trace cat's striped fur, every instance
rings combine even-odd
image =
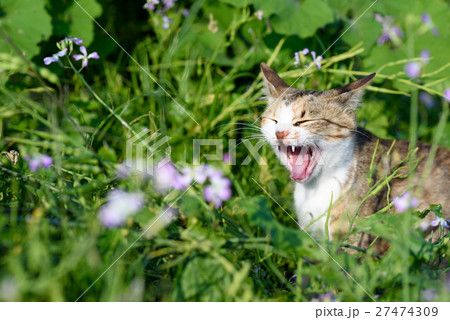
[[[359,205],[369,189],[369,170],[374,156],[371,184],[392,173],[396,165],[408,156],[409,142],[403,140],[395,142],[390,151],[393,141],[380,139],[362,128],[358,128],[355,111],[361,100],[364,88],[374,78],[375,73],[340,88],[326,91],[304,91],[291,88],[270,68],[263,63],[262,68],[268,105],[262,116],[261,129],[266,138],[274,148],[275,153],[291,172],[291,176],[295,181],[294,200],[299,224],[317,237],[323,237],[325,233],[326,212],[330,209],[329,229],[331,238],[339,240],[345,237]],[[387,205],[387,200],[391,201],[408,190],[419,199],[418,209],[422,210],[428,208],[430,204],[442,204],[446,218],[450,219],[450,152],[443,148],[438,148],[430,172],[423,185],[419,185],[425,172],[425,164],[428,158],[431,146],[424,143],[418,143],[416,156],[418,163],[414,175],[414,187],[409,188],[407,175],[409,167],[400,170],[397,177],[375,195],[366,200],[359,210],[355,222],[361,221],[359,216],[367,216],[375,213]],[[367,234],[360,234],[349,239],[352,245],[366,248],[374,241],[374,236]],[[377,253],[384,254],[390,244],[380,239],[373,247]],[[426,218],[427,223],[436,218],[431,212]],[[304,161],[299,165],[294,164],[300,160]],[[428,232],[437,228],[429,227]]]

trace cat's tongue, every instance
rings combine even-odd
[[[296,147],[293,152],[289,146],[287,152],[288,160],[288,166],[291,172],[290,178],[297,181],[302,182],[308,180],[313,168],[310,168],[311,160],[310,154],[306,150],[302,150],[302,148]]]

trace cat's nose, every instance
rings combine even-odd
[[[289,133],[288,131],[276,131],[276,137],[280,140],[284,139]]]

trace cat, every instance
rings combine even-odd
[[[261,66],[264,83],[264,93],[269,104],[261,117],[261,131],[273,148],[275,153],[282,163],[290,172],[290,178],[295,181],[294,201],[299,225],[316,238],[325,239],[327,228],[329,239],[342,241],[361,202],[369,189],[368,180],[370,176],[371,185],[400,166],[391,168],[409,156],[409,142],[405,140],[396,141],[380,139],[368,131],[358,127],[355,112],[361,101],[364,89],[375,77],[374,73],[339,88],[325,91],[299,90],[289,86],[266,64],[262,62]],[[445,219],[449,219],[450,205],[450,151],[439,147],[417,203],[417,209],[423,210],[434,204],[442,204]],[[407,175],[409,168],[404,168],[398,171],[398,175],[403,175],[393,179],[375,195],[367,199],[358,211],[358,216],[367,216],[375,213],[387,205],[387,197],[391,201],[407,192],[414,194],[415,188],[409,189]],[[349,240],[351,245],[365,249],[370,246],[377,254],[384,254],[389,247],[389,243],[370,234],[361,233],[356,236],[351,236]],[[425,164],[431,148],[429,144],[418,142],[416,156],[417,161],[415,187],[419,185],[425,170]],[[428,224],[428,233],[438,228],[429,225],[437,217],[430,212],[425,219]],[[437,238],[438,232],[433,232],[433,239]],[[329,212],[328,227],[326,224],[328,211]],[[357,225],[361,217],[354,220]]]

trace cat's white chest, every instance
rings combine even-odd
[[[295,206],[299,224],[306,231],[316,238],[325,238],[325,225],[328,211],[332,203],[333,203],[341,196],[343,186],[347,178],[347,174],[346,170],[341,170],[341,172],[337,172],[332,176],[325,178],[323,177],[314,183],[312,184],[306,184],[296,183],[295,187],[294,198]]]

